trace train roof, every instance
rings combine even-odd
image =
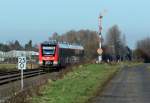
[[[71,44],[66,42],[62,42],[50,41],[45,41],[47,42],[43,42],[42,44],[51,45],[57,45],[61,48],[65,48],[68,49],[66,48],[71,49],[78,49],[83,50],[84,49],[83,46],[76,44]]]
[[[77,49],[83,50],[84,49],[83,46],[74,44],[68,44],[58,43],[58,44],[60,48],[64,48]]]

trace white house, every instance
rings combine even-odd
[[[0,51],[0,62],[3,62],[4,61],[5,53],[5,52]]]
[[[39,54],[40,53],[33,51],[24,51],[12,50],[13,51],[6,52],[6,56],[4,57],[12,58],[10,57],[16,58],[20,56],[27,56],[25,57],[38,56]]]

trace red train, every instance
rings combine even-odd
[[[84,53],[84,49],[83,46],[77,45],[73,45],[66,43],[61,43],[54,41],[47,41],[49,42],[45,42],[40,44],[39,53],[39,62],[40,66],[45,67],[63,67],[69,64],[71,64],[78,63],[82,58]]]

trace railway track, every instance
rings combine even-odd
[[[20,100],[20,95],[23,95],[24,99],[22,99],[20,103],[25,99],[27,95],[26,94],[22,94],[22,92],[29,92],[26,90],[29,90],[33,88],[33,87],[35,88],[44,84],[47,83],[47,80],[50,79],[54,81],[60,78],[61,78],[69,72],[71,72],[72,71],[71,66],[67,68],[62,68],[58,70],[56,69],[49,70],[45,71],[45,70],[41,68],[37,69],[28,70],[24,70],[24,78],[27,78],[24,81],[24,91],[20,91],[20,83],[21,82],[17,81],[21,79],[21,73],[20,71],[6,72],[0,72],[0,88],[1,86],[0,93],[0,103],[14,103],[14,101],[18,101]],[[14,92],[16,93],[14,96]],[[17,99],[18,97],[19,99]]]
[[[16,81],[21,79],[21,72],[19,71],[13,71],[11,72],[0,72],[0,85],[6,84],[11,82]],[[32,70],[25,70],[24,73],[24,78],[26,78],[33,77],[39,75],[47,73],[42,69],[34,69]]]

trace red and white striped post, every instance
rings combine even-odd
[[[103,16],[101,14],[98,19],[99,21],[99,33],[98,31],[99,37],[99,48],[102,52],[102,20]],[[102,61],[102,54],[103,53],[99,54],[98,58],[98,62],[101,63]]]

